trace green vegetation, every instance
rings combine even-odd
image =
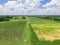
[[[0,45],[18,45],[20,42],[22,36],[23,30],[24,32],[24,27],[26,22],[22,21],[23,22],[17,21],[9,21],[7,22],[0,22]]]
[[[3,17],[3,16],[2,16],[0,16],[0,20],[1,20],[1,18],[4,20],[2,21],[4,22],[0,21],[0,40],[0,45],[60,45],[60,34],[59,36],[60,32],[60,21],[56,20],[58,21],[54,20],[55,19],[57,18],[55,16],[54,19],[52,19],[52,16],[49,16],[47,19],[45,16],[37,17],[30,17],[20,16],[22,17],[18,16],[11,16],[13,17],[9,16],[11,17],[7,16],[4,16],[5,17],[5,18],[3,18],[2,17]],[[10,20],[8,21],[4,21],[6,20],[4,19],[7,18],[7,20]],[[46,19],[45,20],[45,18],[46,18]]]
[[[42,18],[38,19],[40,18],[35,18],[36,19],[38,20],[33,20],[34,18],[33,18],[31,24],[33,28],[33,29],[37,36],[40,41],[40,45],[60,45],[60,33],[59,35],[60,31],[60,21],[51,20],[45,19],[40,19]]]

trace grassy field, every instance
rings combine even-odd
[[[23,22],[17,21],[10,21],[6,22],[0,22],[0,45],[19,45],[20,43],[21,37],[22,39],[22,34],[24,30],[24,27],[26,23],[22,21]]]
[[[22,21],[23,20],[14,20],[8,21],[0,22],[0,45],[60,45],[60,34],[59,36],[60,32],[60,21],[49,20],[32,17],[29,17],[29,21],[28,19],[26,23],[26,20]]]
[[[38,20],[32,21],[32,23],[31,24],[34,30],[34,31],[36,34],[41,43],[41,45],[60,45],[60,21],[48,20],[44,19],[40,19]],[[38,19],[38,18],[37,17],[37,19]]]

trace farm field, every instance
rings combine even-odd
[[[8,21],[6,22],[0,22],[0,45],[39,45],[38,39],[37,38],[33,30],[31,29],[33,28],[28,25],[30,24],[25,21]]]
[[[35,20],[35,21],[32,21],[32,24],[31,25],[32,25],[32,27],[33,27],[34,31],[36,34],[38,38],[40,40],[40,42],[43,42],[43,43],[41,43],[41,45],[60,45],[60,21],[48,20],[46,19]],[[37,18],[38,19],[38,18]],[[36,21],[36,22],[35,22]],[[44,42],[45,42],[45,43]],[[44,44],[43,43],[44,43]]]
[[[24,27],[26,23],[26,22],[21,21],[23,22],[17,21],[10,21],[6,22],[0,22],[0,45],[19,45],[21,40],[23,31],[24,31]]]
[[[43,19],[36,17],[29,17],[25,20],[12,20],[12,19],[9,21],[0,22],[0,45],[60,45],[60,21],[49,20],[47,19]],[[29,18],[29,19],[28,20],[28,18]]]

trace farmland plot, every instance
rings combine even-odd
[[[37,19],[39,20],[32,21],[31,24],[32,27],[37,36],[40,41],[40,45],[60,45],[60,21],[49,20],[43,19]],[[32,20],[33,20],[33,19],[32,18]]]
[[[32,26],[34,29],[34,30],[38,36],[39,38],[40,39],[49,40],[53,41],[51,40],[59,40],[60,38],[60,24],[54,25],[56,24],[32,24]]]
[[[0,22],[0,45],[20,45],[20,41],[22,37],[22,34],[24,30],[25,22],[21,21],[22,22],[18,21],[10,21],[6,22]]]
[[[31,24],[34,29],[34,30],[39,38],[39,39],[46,40],[51,40],[51,41],[55,40],[59,40],[60,38],[60,21],[57,21],[45,19],[33,18],[31,21],[33,22]],[[36,19],[38,20],[35,20]]]

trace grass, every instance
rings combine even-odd
[[[34,21],[33,20],[31,24],[34,30],[34,31],[39,39],[41,43],[39,44],[42,45],[59,45],[60,43],[60,21],[49,20],[45,19],[39,19],[39,21],[38,19],[36,23],[35,21],[37,20]]]
[[[32,27],[28,22],[25,27],[25,29],[23,33],[21,44],[22,45],[39,45],[40,44],[38,39]]]
[[[24,25],[25,27],[26,22],[14,21],[10,21],[6,22],[0,22],[0,45],[20,45],[21,37],[22,39],[22,34],[24,30]]]
[[[60,29],[60,21],[49,20],[37,18],[33,17],[35,18],[31,18],[30,20],[26,20],[28,21],[27,23],[24,19],[24,21],[18,21],[20,20],[14,21],[16,20],[12,21],[13,20],[6,22],[0,22],[0,45],[60,45],[60,39],[59,41],[60,37],[60,34],[59,36],[60,32],[59,33]],[[55,39],[54,40],[50,37],[54,37]],[[31,19],[32,19],[32,20],[31,21]]]
[[[31,17],[33,18],[30,18],[31,23],[34,24],[57,24],[55,25],[60,24],[60,21],[56,21],[47,19],[43,19],[35,17]]]

